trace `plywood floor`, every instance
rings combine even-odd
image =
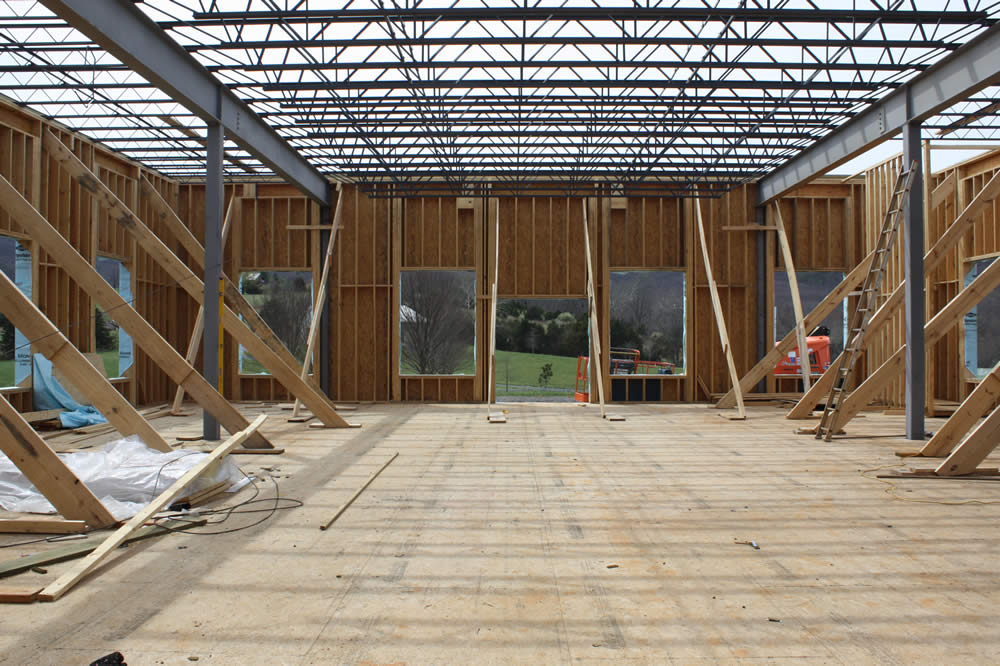
[[[852,438],[827,444],[794,434],[778,408],[752,406],[748,422],[729,422],[705,406],[631,406],[615,409],[629,418],[624,424],[602,421],[594,408],[536,403],[508,405],[508,424],[488,425],[484,407],[370,405],[350,415],[365,427],[348,431],[313,430],[284,422],[277,408],[264,430],[288,450],[283,456],[239,457],[245,470],[276,476],[282,494],[305,503],[255,528],[221,536],[175,535],[130,547],[54,605],[0,606],[0,662],[16,664],[84,664],[118,649],[130,664],[206,664],[667,663],[757,660],[834,663],[995,663],[1000,656],[1000,504],[949,505],[893,500],[884,483],[861,476],[863,470],[898,462],[892,451],[904,447],[902,417],[868,413],[851,427]],[[993,481],[898,481],[898,494],[909,500],[1000,500],[1000,484]],[[396,450],[401,455],[328,532],[316,527]],[[42,584],[70,566],[63,564],[3,580],[8,585]],[[172,420],[166,433],[197,432],[198,424]],[[0,555],[7,560],[31,549],[6,548]],[[735,542],[756,541],[760,550]]]

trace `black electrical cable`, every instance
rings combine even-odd
[[[246,500],[231,506],[196,512],[201,516],[222,516],[221,519],[209,522],[208,526],[224,524],[232,515],[259,513],[268,514],[257,520],[247,525],[221,530],[209,531],[170,527],[157,522],[158,526],[171,532],[203,536],[219,535],[242,531],[261,524],[269,519],[279,511],[297,508],[305,505],[298,499],[280,497],[280,490],[277,482],[273,477],[269,477],[275,489],[273,504],[270,508],[260,509],[247,509],[246,507],[259,503],[270,502],[272,498],[257,498],[260,494],[260,489],[256,482],[244,472],[254,489],[253,495]],[[181,514],[177,516],[167,516],[162,519],[180,520],[185,521],[188,514]]]

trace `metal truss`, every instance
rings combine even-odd
[[[135,5],[320,171],[336,179],[360,183],[376,196],[540,192],[686,196],[713,196],[739,184],[760,180],[890,96],[992,26],[1000,14],[1000,0],[540,0],[529,3],[522,0],[159,0]],[[0,92],[165,173],[180,178],[200,178],[205,172],[204,121],[37,2],[6,2],[0,16]],[[980,141],[997,138],[1000,91],[988,88],[925,121],[933,136]],[[244,147],[227,142],[227,173],[231,178],[269,175],[271,169]],[[158,64],[130,54],[154,70]]]

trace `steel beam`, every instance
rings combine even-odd
[[[1000,60],[996,55],[1000,50],[1000,24],[996,24],[939,62],[838,128],[762,179],[759,184],[759,203],[764,204],[861,153],[897,135],[908,121],[922,122],[937,113],[983,89],[1000,81]]]
[[[923,155],[921,141],[921,128],[919,122],[907,122],[903,128],[903,162],[905,166],[915,165],[916,171],[905,203],[904,222],[904,273],[905,281],[904,298],[905,308],[904,323],[906,342],[905,408],[906,414],[906,439],[925,440],[924,418],[926,375],[926,364],[924,332],[925,328],[924,253]]]
[[[206,167],[204,294],[204,322],[202,346],[203,354],[202,374],[213,387],[220,390],[219,356],[220,316],[219,294],[222,259],[222,247],[221,232],[223,212],[224,185],[223,180],[223,155],[224,131],[218,123],[208,125],[206,140],[207,155]],[[220,437],[220,428],[215,418],[205,409],[203,416],[203,438],[207,441],[218,441]]]
[[[329,205],[327,179],[307,161],[249,107],[215,78],[182,47],[129,0],[40,0],[42,4],[160,89],[208,123],[219,122],[229,137],[307,195],[324,205]]]

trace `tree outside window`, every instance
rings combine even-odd
[[[400,279],[400,374],[405,375],[475,375],[475,273],[471,271],[401,271]]]
[[[313,297],[312,292],[312,273],[308,271],[249,271],[241,274],[240,287],[246,299],[300,363],[304,362],[308,344],[308,333],[312,318]],[[267,370],[240,345],[240,374],[267,375]]]

